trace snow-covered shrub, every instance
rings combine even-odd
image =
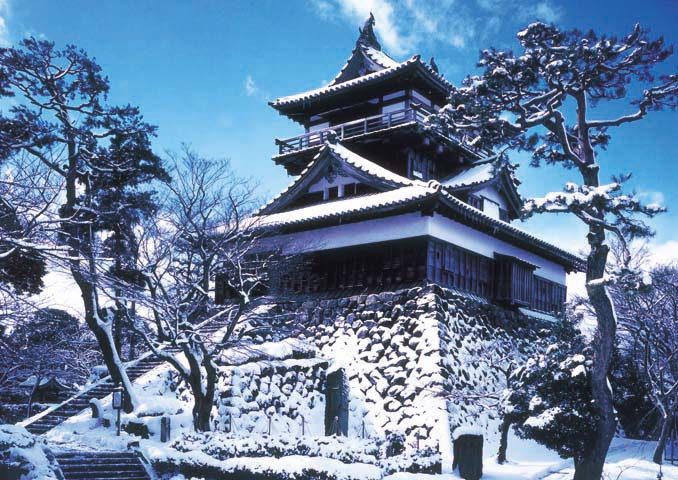
[[[35,437],[22,427],[13,425],[0,425],[0,477],[4,480],[55,480],[63,478],[54,458],[42,440]]]
[[[392,457],[400,455],[405,451],[406,441],[405,435],[401,432],[388,431],[384,443],[384,449],[386,457]]]
[[[553,330],[553,334],[544,340],[542,353],[533,356],[514,373],[514,382],[509,399],[513,407],[512,414],[518,434],[523,437],[532,439],[556,451],[561,457],[578,459],[583,455],[593,432],[595,421],[590,384],[590,368],[592,364],[590,350],[583,337],[569,321],[565,320]]]
[[[188,433],[173,443],[171,447],[181,452],[200,451],[216,459],[222,460],[239,457],[273,457],[280,458],[285,456],[300,455],[311,457],[321,457],[335,459],[345,463],[359,463],[376,464],[379,453],[379,447],[374,441],[337,436],[313,437],[271,436],[266,435],[241,438],[233,437],[217,432],[202,434]]]
[[[422,450],[409,453],[405,453],[387,458],[379,460],[378,464],[382,469],[384,474],[388,475],[399,472],[436,474],[441,472],[442,460],[441,455],[434,449],[429,447]]]

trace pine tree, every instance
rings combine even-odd
[[[622,38],[599,36],[594,32],[562,31],[553,25],[534,23],[516,35],[522,50],[519,54],[495,49],[482,50],[478,65],[484,73],[466,78],[461,87],[452,88],[448,104],[432,117],[430,127],[444,134],[460,138],[476,147],[517,149],[531,152],[534,167],[543,163],[560,165],[578,174],[579,180],[566,183],[562,192],[551,192],[544,197],[526,202],[525,216],[543,213],[567,213],[573,215],[586,225],[589,250],[586,270],[587,292],[596,317],[590,385],[596,408],[595,433],[575,470],[575,480],[600,478],[609,446],[616,430],[614,403],[607,379],[618,321],[607,288],[618,276],[606,276],[609,247],[606,234],[612,234],[622,240],[652,235],[652,231],[637,216],[653,216],[663,211],[660,205],[643,205],[634,195],[622,193],[622,185],[629,175],[619,175],[607,184],[601,181],[599,162],[611,138],[611,128],[642,120],[652,111],[678,106],[678,75],[663,75],[656,83],[652,69],[672,55],[672,47],[667,47],[662,38],[653,40],[637,25],[629,35]],[[596,106],[602,102],[623,100],[628,96],[631,82],[645,87],[638,99],[630,102],[631,113],[610,119],[592,119]]]
[[[6,157],[24,155],[40,163],[54,175],[60,177],[60,195],[50,199],[61,203],[56,211],[53,225],[59,226],[54,257],[66,264],[82,296],[86,323],[95,335],[109,371],[114,381],[122,384],[126,391],[126,410],[132,411],[134,398],[130,382],[114,344],[112,326],[114,313],[101,305],[102,288],[106,287],[107,275],[101,268],[106,262],[101,257],[101,231],[106,227],[125,224],[130,217],[144,212],[138,206],[148,200],[149,193],[141,187],[163,174],[150,150],[150,139],[157,129],[144,121],[137,106],[108,106],[109,81],[96,61],[79,48],[70,45],[59,51],[52,42],[29,38],[21,41],[17,47],[0,49],[0,94],[17,96],[17,104],[0,117],[3,128],[0,132],[0,154]],[[130,209],[124,202],[131,199],[139,203]],[[46,198],[43,210],[51,211]]]
[[[564,458],[573,458],[576,466],[585,455],[595,433],[594,429],[596,412],[593,408],[590,379],[592,361],[591,356],[592,352],[583,337],[568,320],[563,320],[546,339],[542,340],[541,353],[533,356],[513,374],[511,393],[509,397],[510,417],[514,423],[519,436],[533,439],[555,451]]]

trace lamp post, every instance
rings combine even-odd
[[[117,436],[120,436],[121,430],[121,411],[123,407],[123,401],[124,391],[121,385],[118,384],[114,389],[112,395],[112,405],[113,409],[117,410],[117,419],[116,424],[117,432]]]

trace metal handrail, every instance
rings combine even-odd
[[[424,124],[426,118],[432,113],[424,106],[416,104],[406,108],[376,115],[328,127],[323,129],[305,133],[297,136],[284,139],[275,139],[275,143],[279,146],[279,156],[323,145],[330,134],[335,133],[340,140],[370,133],[413,122]],[[493,152],[475,148],[465,145],[465,148],[483,156],[490,156]],[[461,145],[465,142],[460,138],[448,132],[447,136]]]
[[[416,121],[423,122],[428,113],[421,110],[413,108],[405,108],[360,119],[329,127],[324,129],[306,133],[298,136],[285,139],[276,139],[276,143],[279,147],[279,153],[282,154],[293,152],[316,146],[322,145],[327,139],[330,132],[336,133],[340,139],[348,138],[389,128],[411,122]]]

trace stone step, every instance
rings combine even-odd
[[[115,387],[110,376],[88,391],[66,403],[61,407],[26,427],[31,433],[38,434],[42,434],[53,428],[72,416],[76,415],[89,408],[89,401],[95,398],[101,399],[111,394]],[[162,358],[151,356],[143,359],[127,369],[128,375],[132,381],[160,366],[166,363]],[[203,333],[211,334],[225,326],[220,322],[214,322],[199,329]],[[181,348],[169,347],[164,350],[172,354],[177,354],[181,352]]]
[[[111,480],[115,479],[128,480],[151,480],[140,459],[135,453],[129,452],[59,452],[54,455],[61,468],[65,480]]]

